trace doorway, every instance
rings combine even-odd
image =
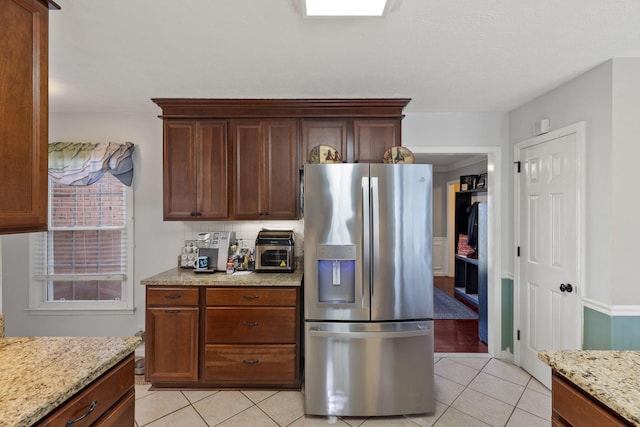
[[[501,222],[501,177],[501,148],[496,146],[474,147],[409,147],[416,157],[416,163],[435,163],[431,159],[445,156],[466,157],[465,161],[473,161],[473,157],[477,158],[482,155],[486,161],[487,182],[488,218],[487,232],[488,236],[487,252],[489,261],[487,270],[488,284],[487,316],[488,320],[488,337],[485,351],[493,356],[510,358],[510,353],[501,351],[502,340],[501,315],[501,243],[499,230]],[[440,329],[455,336],[456,320],[454,320],[447,325],[442,325]],[[449,259],[449,252],[453,248],[449,248],[446,255],[448,276],[454,267]],[[446,235],[451,237],[451,232],[445,230]],[[474,325],[473,329],[476,334],[478,327]],[[447,246],[452,246],[449,242]]]

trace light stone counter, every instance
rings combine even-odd
[[[141,341],[138,337],[12,337],[0,339],[0,426],[30,426],[52,411],[134,351]]]
[[[245,272],[237,272],[233,274],[228,274],[225,272],[217,272],[212,274],[202,273],[196,273],[191,269],[184,269],[175,267],[169,270],[141,280],[141,284],[146,286],[150,285],[157,286],[265,286],[301,286],[303,272],[303,268],[298,268],[292,273],[267,273]]]
[[[539,359],[547,364],[579,388],[620,415],[634,425],[640,425],[640,352],[630,351],[545,351],[538,354]]]

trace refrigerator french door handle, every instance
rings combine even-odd
[[[370,257],[371,253],[370,242],[370,212],[369,197],[370,185],[368,177],[362,177],[361,185],[362,183],[361,193],[362,199],[361,203],[362,223],[362,272],[362,293],[363,299],[365,294],[365,287],[370,281],[371,258]]]
[[[420,336],[427,336],[432,334],[432,329],[417,329],[401,331],[389,331],[381,332],[377,331],[365,332],[338,331],[316,330],[312,328],[309,331],[309,337],[337,338],[360,339],[378,338],[382,339],[391,338],[404,338]]]
[[[379,218],[379,202],[378,177],[371,177],[370,191],[371,193],[371,235],[370,256],[369,260],[371,266],[370,269],[371,277],[374,278],[378,276],[377,265],[378,267],[380,261],[376,258],[379,253],[379,229],[380,225]],[[373,301],[374,289],[374,282],[372,279],[371,284],[371,296]]]

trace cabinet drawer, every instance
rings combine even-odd
[[[68,421],[78,419],[90,410],[93,401],[96,407],[84,418],[73,424],[75,427],[90,426],[111,408],[124,395],[134,387],[134,358],[132,354],[102,376],[66,403],[38,425],[45,426],[64,426]]]
[[[241,345],[237,346],[217,345],[207,345],[205,349],[206,356],[205,365],[205,378],[206,382],[259,385],[268,384],[288,384],[295,385],[297,376],[296,351],[295,345],[261,345],[255,346]]]
[[[296,343],[296,308],[282,307],[275,307],[263,308],[259,307],[233,308],[218,307],[206,309],[206,343]]]
[[[169,288],[163,287],[153,288],[147,287],[147,305],[169,305],[173,306],[188,305],[198,305],[199,301],[199,288]]]
[[[553,413],[552,418],[561,425],[568,425],[585,427],[610,426],[624,426],[629,424],[620,419],[617,415],[594,400],[575,387],[563,378],[554,374],[552,378],[552,401]]]
[[[135,425],[135,394],[133,388],[110,410],[97,422],[94,425],[94,427],[118,427]]]
[[[218,306],[291,306],[295,307],[297,300],[297,289],[293,288],[265,288],[248,287],[244,288],[234,288],[230,289],[224,288],[207,288],[206,293],[206,305],[211,306],[215,305]]]

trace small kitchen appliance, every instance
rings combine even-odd
[[[222,231],[207,232],[199,233],[197,240],[190,240],[186,242],[182,252],[181,267],[186,268],[196,268],[196,261],[198,257],[208,257],[208,266],[207,271],[225,271],[227,262],[229,255],[229,248],[236,242],[235,232]]]
[[[294,247],[295,243],[294,232],[290,230],[262,229],[258,234],[255,244],[255,271],[260,272],[293,272],[295,267],[294,262]]]
[[[305,169],[304,313],[305,320],[305,413],[312,415],[351,416],[366,417],[430,413],[434,411],[432,232],[432,166],[423,164],[306,164]]]

